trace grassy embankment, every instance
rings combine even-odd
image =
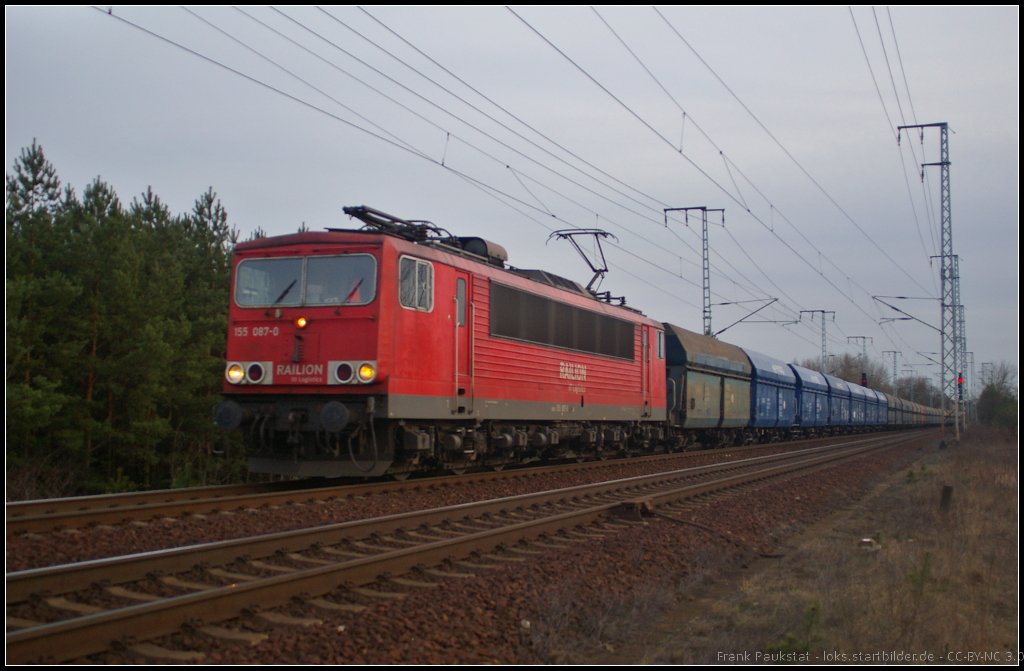
[[[722,593],[696,618],[677,618],[669,628],[662,622],[660,642],[648,641],[638,661],[661,663],[725,663],[742,660],[718,654],[748,655],[755,662],[758,652],[786,653],[787,658],[814,663],[886,661],[900,663],[893,653],[917,653],[916,661],[1004,663],[1016,661],[1018,653],[1018,446],[1016,436],[981,430],[975,431],[957,447],[930,453],[844,511],[824,520],[784,549],[785,558],[759,560],[734,581],[730,593]],[[940,508],[943,486],[953,487],[947,511]],[[870,537],[878,545],[871,551],[860,543]]]

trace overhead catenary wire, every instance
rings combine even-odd
[[[321,108],[275,87],[265,83],[217,61],[135,24],[120,17],[113,17],[124,23],[160,40],[179,48],[208,62],[231,72],[263,87],[286,97],[333,119],[344,123],[403,150],[408,151],[419,157],[435,163],[439,163],[436,159],[432,159],[424,153],[416,150],[406,143],[397,142],[361,127]],[[466,175],[450,169],[450,171],[479,188],[485,188],[483,184]]]
[[[404,104],[385,94],[378,89],[334,64],[313,53],[313,55],[325,61],[325,63],[351,77],[356,81],[360,83],[383,96],[392,102],[420,118],[422,120],[446,134],[446,144],[452,138],[475,150],[495,162],[499,164],[503,162],[497,157],[481,149],[461,136],[452,133],[451,131],[424,117]],[[506,145],[496,138],[464,121],[457,116],[439,107],[419,94],[415,92],[410,91],[428,103],[433,105],[453,118],[480,132],[525,158],[550,171],[555,175],[563,178],[577,186],[586,190],[599,197],[607,199],[606,197],[579,183],[567,178],[563,175],[552,170],[546,166],[537,162],[513,148]],[[293,19],[275,9],[284,16],[306,30],[308,30],[347,55],[356,59],[357,61],[365,64],[365,62],[323,37]],[[606,220],[629,233],[657,247],[658,244],[638,234],[634,231],[606,217]],[[305,47],[296,43],[288,37],[283,35],[278,31],[239,9],[239,11],[245,14],[265,27],[286,39],[304,50],[309,51]],[[532,181],[548,188],[544,183],[534,179],[519,171],[513,171],[517,180],[522,183],[520,176],[526,177]],[[408,91],[408,88],[374,68],[375,71],[402,87]],[[443,167],[449,167],[445,165],[442,156],[442,160],[437,162]],[[552,214],[546,206],[542,206],[548,211],[548,214]],[[583,207],[582,205],[574,201],[574,204]],[[564,193],[559,195],[564,197]],[[612,200],[608,201],[615,204]],[[506,163],[506,167],[510,167]],[[536,196],[530,192],[532,196]]]
[[[249,76],[244,74],[237,70],[230,68],[205,57],[192,50],[182,47],[183,48],[198,56],[199,56],[231,71],[259,84],[273,91],[286,96],[287,97],[297,101],[322,113],[326,114],[331,117],[337,120],[342,121],[357,129],[365,132],[369,132],[372,136],[387,140],[389,137],[394,138],[398,137],[392,134],[385,133],[384,137],[377,133],[374,133],[368,130],[350,122],[328,111],[306,102],[298,98],[291,94],[285,92],[272,86],[267,85]],[[463,174],[456,170],[452,170],[447,166],[441,165],[441,167],[457,175],[462,179],[467,179],[472,183],[478,188],[487,189],[491,189],[493,188],[477,180],[476,180],[468,175]],[[416,155],[429,161],[436,164],[438,163],[438,159],[435,157],[429,157],[425,155],[421,152],[417,153],[417,151],[413,149],[411,151],[411,144],[410,146],[398,147],[404,150],[410,151]],[[461,142],[469,146],[473,146],[464,139],[457,140]],[[514,169],[514,173],[516,173],[516,179],[522,182],[522,180],[519,180],[519,171]],[[525,189],[530,192],[532,196],[536,199],[536,194],[529,189]],[[511,197],[509,193],[498,191],[507,197]],[[548,209],[544,203],[541,203],[541,205],[544,209]],[[160,36],[154,34],[149,31],[145,31],[159,38]],[[724,155],[723,156],[723,160],[728,160]],[[649,260],[643,259],[645,262],[649,263]],[[528,179],[532,179],[534,178],[525,177]],[[525,183],[522,187],[526,188]],[[537,199],[539,203],[541,199]],[[822,274],[820,270],[818,274]],[[743,254],[746,254],[745,249]],[[548,214],[544,216],[551,216]],[[395,144],[393,141],[391,144]],[[119,16],[115,18],[120,18]],[[674,275],[676,273],[671,273]],[[452,139],[455,141],[455,138]],[[764,276],[767,278],[767,275]],[[603,214],[600,216],[604,216]],[[727,259],[725,259],[727,263]],[[764,274],[762,270],[762,274]]]
[[[399,138],[365,116],[361,114],[314,84],[282,66],[258,51],[186,7],[182,7],[183,10],[214,30],[236,43],[266,62],[324,96],[342,108],[414,152],[426,156],[422,150]]]
[[[590,8],[624,48],[673,103],[682,114],[684,122],[688,114],[683,107],[639,57],[635,52],[594,7]],[[718,152],[722,158],[726,169],[739,197],[741,206],[750,214],[750,210],[729,167],[731,162],[722,150],[699,124],[695,122],[691,116],[691,122],[700,133]],[[800,308],[799,303],[793,299],[777,285],[753,259],[729,231],[729,236],[744,255],[776,290]],[[774,212],[774,206],[771,202],[749,179],[737,166],[737,171],[769,205],[770,209]],[[678,152],[682,153],[682,141]],[[774,233],[774,227],[770,226],[770,230]],[[794,225],[793,229],[800,233]]]
[[[907,98],[911,111],[912,120],[915,125],[918,123],[912,100],[906,75],[899,47],[891,14],[890,8],[887,5],[886,9],[889,20],[890,27],[897,56],[897,60],[899,64],[906,92]]]
[[[443,165],[441,162],[434,160],[438,165],[448,170],[477,187],[487,192],[500,195],[504,198],[509,199],[517,203],[521,206],[541,211],[537,206],[517,198],[490,185],[488,185],[448,166]],[[696,283],[675,274],[661,266],[614,243],[607,243],[611,246],[616,248],[634,258],[642,262],[669,273],[677,277],[683,281],[699,287]],[[533,193],[526,189],[540,204],[544,213],[567,225],[572,226],[571,222],[565,220],[552,213]],[[549,231],[554,229],[531,217],[532,220],[541,225]],[[465,142],[463,139],[456,137],[457,140]],[[576,203],[578,206],[583,207],[580,203]]]
[[[467,122],[448,110],[445,109],[387,75],[360,59],[330,40],[276,9],[274,10],[300,27],[311,33],[348,56],[372,69],[379,74],[415,96],[463,124],[489,138],[542,168],[567,181],[614,205],[622,206],[614,201],[592,189],[546,166],[483,130]],[[446,140],[452,138],[477,151],[499,164],[504,164],[499,158],[481,149],[466,139],[444,128],[391,97],[381,92],[375,87],[349,73],[333,63],[327,62],[330,66],[346,74],[370,89],[382,95],[395,104],[405,109],[446,134]],[[633,230],[617,222],[606,217],[608,221],[617,227],[639,238],[652,245],[661,248],[658,244],[639,234]],[[250,16],[265,27],[307,51],[306,47],[300,45],[264,23]],[[516,171],[516,177],[527,175],[521,171]],[[633,210],[627,210],[639,216],[645,216]],[[543,186],[548,186],[537,180],[532,180]],[[653,221],[650,217],[644,217]],[[398,58],[404,65],[408,66]]]
[[[621,228],[622,227],[632,234],[635,235],[638,235],[634,233],[636,232],[632,232],[632,230],[627,227],[623,226],[621,226],[621,224],[617,224],[615,225],[620,225]],[[294,21],[293,22],[297,23],[294,18],[289,17],[289,18]],[[829,262],[830,264],[835,266],[835,264],[830,262],[830,259]],[[404,66],[405,65],[406,65],[408,68],[408,64],[405,64],[402,60]],[[323,38],[323,36],[318,36],[322,38],[322,39],[326,39],[327,38]],[[650,262],[646,259],[644,259],[645,262]],[[829,282],[831,285],[830,281],[827,280],[827,278],[824,279]],[[764,276],[764,273],[762,269],[762,273]],[[819,276],[821,274],[820,270],[819,272]],[[336,17],[335,20],[338,20]],[[307,27],[306,30],[309,30]],[[835,287],[835,284],[832,285]],[[575,182],[573,183],[577,183],[579,182]],[[748,253],[748,257],[750,256]],[[366,39],[365,36],[364,39]],[[391,55],[390,52],[389,55]],[[392,57],[394,57],[393,54]],[[399,61],[401,60],[399,59],[398,59]],[[642,239],[644,238],[642,237],[641,237]],[[838,266],[837,269],[839,269]],[[841,270],[840,270],[841,272],[843,271]],[[348,29],[351,30],[353,29]],[[466,140],[461,140],[464,141]],[[737,245],[738,247],[738,242]],[[744,253],[745,255],[745,250]],[[865,294],[867,293],[866,291]],[[279,13],[281,13],[280,11]],[[340,21],[339,23],[341,23]],[[378,23],[380,23],[379,21]],[[343,23],[342,25],[344,25]],[[335,46],[337,46],[336,44]],[[379,46],[378,48],[380,48]],[[449,114],[451,114],[450,112]],[[733,200],[735,200],[734,198]],[[847,298],[849,298],[848,296]],[[347,29],[347,26],[346,27]],[[745,176],[744,177],[745,179]],[[849,278],[848,279],[849,281]],[[837,288],[838,290],[838,287]],[[842,294],[842,291],[841,292]]]
[[[853,12],[852,7],[847,7],[870,75],[887,121],[887,127],[898,139],[898,134],[891,119],[872,67],[867,51]],[[898,151],[911,205],[918,236],[926,256],[930,256],[924,242],[916,212],[902,151],[902,144],[898,144]],[[875,14],[875,22],[890,78],[902,120],[906,124],[895,83],[885,50],[884,43],[882,39],[881,30]],[[907,142],[916,165],[918,161],[913,151],[912,143]],[[933,224],[933,217],[929,216],[929,223]],[[933,251],[935,247],[935,240],[932,236]],[[933,285],[935,281],[934,274],[931,274]],[[874,8],[871,9],[874,15]],[[926,213],[928,212],[926,203]]]
[[[419,117],[439,129],[446,133],[446,146],[449,139],[453,137],[457,140],[478,151],[489,158],[500,163],[500,159],[482,150],[471,143],[467,140],[456,135],[452,135],[450,131],[439,126],[435,123],[426,119],[410,108],[397,101],[392,97],[380,92],[374,87],[344,70],[340,70],[357,81],[386,97],[388,99]],[[343,49],[332,41],[319,34],[305,26],[293,18],[286,15],[278,9],[274,10],[297,25],[318,37],[340,51],[369,67],[380,74],[408,91],[408,87],[396,81],[392,78],[382,73],[376,68],[367,64],[361,59],[359,59],[346,50]],[[492,139],[522,156],[548,170],[551,171],[548,167],[538,163],[534,160],[511,147],[489,134],[474,126],[447,110],[442,109],[434,103],[426,99],[420,94],[409,91],[413,94],[434,106],[443,111],[453,118],[463,123]],[[644,236],[637,233],[631,229],[613,220],[605,219],[617,227],[653,245],[658,246],[658,245]],[[245,14],[265,27],[280,35],[300,48],[307,51],[309,50],[305,47],[298,44],[293,40],[283,35],[278,31],[269,26],[241,10],[237,10]],[[566,177],[560,173],[554,172],[557,175],[576,185],[589,191],[595,195],[609,200],[602,195],[583,185],[570,178]],[[535,180],[532,178],[519,171],[515,171],[515,175],[517,180],[522,183],[520,176],[525,177],[545,188],[550,188],[550,186],[542,182]],[[756,295],[756,291],[750,287],[744,288],[753,295]],[[386,53],[408,67],[409,66],[385,50]],[[683,241],[694,253],[697,253],[690,244]],[[340,69],[335,63],[327,63],[336,69]],[[719,271],[715,271],[727,280],[730,279]],[[637,256],[646,263],[650,263],[650,260]],[[573,201],[578,207],[583,207],[580,203]],[[564,198],[566,195],[556,192],[555,193]],[[323,57],[313,54],[322,60],[324,60]],[[442,157],[442,167],[445,167]],[[416,73],[420,74],[417,70],[413,69]],[[664,269],[663,267],[652,264],[658,267]],[[532,196],[537,197],[531,192],[530,192]],[[612,203],[615,204],[614,201],[608,200]],[[634,210],[634,214],[638,214]],[[733,279],[729,281],[735,282]],[[751,281],[751,285],[755,285]],[[544,206],[546,210],[548,208]],[[596,214],[594,211],[592,214]]]
[[[616,181],[616,182],[637,193],[643,195],[642,192],[618,179],[613,176],[581,158],[580,157],[563,146],[537,130],[509,111],[487,96],[447,68],[435,59],[431,57],[399,34],[393,29],[385,24],[378,18],[374,16],[364,8],[360,7],[359,9],[383,28],[393,35],[403,43],[411,48],[430,62],[445,72],[454,79],[462,84],[488,102],[521,124],[530,129],[530,130],[575,158],[583,162],[589,167],[599,171],[602,174]],[[739,187],[732,175],[729,166],[732,165],[737,171],[757,192],[764,200],[770,204],[770,201],[756,187],[742,171],[722,152],[704,130],[691,119],[691,121],[701,134],[717,149],[718,149],[725,163],[727,172],[729,173],[734,185],[741,200],[737,202],[745,209],[749,210],[745,202],[742,198],[742,193],[739,189]],[[792,302],[797,303],[777,286],[764,272],[759,266],[758,269],[773,286],[777,289],[779,289],[779,293],[787,297]],[[683,122],[684,124],[687,114],[678,103],[659,82],[657,82],[662,89],[662,90],[666,92],[680,110],[682,114]],[[343,23],[338,19],[328,13],[329,16],[343,25],[344,25],[365,40],[367,39],[366,37],[357,31]],[[799,230],[780,213],[790,226],[794,228],[801,237],[803,237],[807,243],[813,245]],[[715,253],[721,258],[723,262],[727,263],[734,271],[738,272],[734,265],[729,262],[716,249]],[[734,242],[747,258],[752,260],[749,254],[742,247],[733,237]],[[652,77],[656,80],[653,75],[634,54],[633,54],[636,59]],[[829,263],[838,270],[845,275],[841,269],[829,260]],[[625,44],[620,37],[620,42],[629,49]],[[663,208],[666,204],[658,202]],[[398,58],[387,52],[386,52],[394,58]],[[434,82],[428,78],[428,80],[436,84],[436,82]],[[458,98],[464,102],[467,102],[461,98]],[[746,279],[741,273],[737,273]],[[869,294],[868,293],[865,289],[865,294]],[[722,187],[715,182],[717,186]],[[402,63],[409,67],[408,64]],[[421,73],[420,74],[425,77],[426,76]],[[680,152],[681,150],[681,142],[680,144]],[[648,198],[652,197],[644,195]],[[715,271],[720,274],[720,271]],[[325,11],[321,9],[320,11]]]
[[[609,30],[615,37],[618,41],[630,54],[641,66],[644,70],[655,82],[658,86],[672,101],[681,112],[683,116],[684,122],[687,115],[687,113],[686,112],[678,102],[665,87],[657,78],[651,71],[641,60],[636,54],[626,43],[618,33],[612,27],[596,9],[592,8],[594,12],[602,22]],[[731,171],[727,168],[729,168],[729,162],[722,151],[720,149],[719,152],[723,157],[724,162],[725,160],[725,165],[730,177],[733,181],[733,184],[736,189],[737,193],[740,197],[742,200],[742,193],[739,189],[738,184],[736,184],[735,180],[732,175]],[[709,70],[713,71],[712,72],[727,89],[734,97],[736,97],[734,93],[729,88],[721,79],[707,64],[700,56],[700,55],[695,52],[694,50],[694,54],[704,62],[705,66],[707,66]],[[773,140],[775,140],[777,144],[779,144],[781,148],[785,151],[786,151],[784,146],[783,148],[781,145],[775,137],[761,124],[759,120],[758,120],[754,117],[757,122],[761,125],[764,130],[769,133]],[[678,32],[673,28],[673,30],[682,41],[687,44],[688,47],[693,51],[693,50],[692,46],[687,43]],[[825,258],[830,261],[828,262],[834,266],[835,264],[831,262],[830,258],[829,260],[824,254],[822,254],[819,249],[819,258]],[[738,102],[752,115],[750,116],[754,116],[752,112],[737,98]],[[743,207],[749,212],[749,208],[744,200],[742,203]],[[799,233],[800,233],[799,229],[796,228],[792,223],[787,220],[787,224],[788,223]],[[710,138],[707,138],[716,149],[718,149],[718,148]],[[808,240],[806,240],[806,236],[803,236],[801,233],[801,237],[804,237],[805,241],[807,241],[813,247],[815,246]],[[770,201],[766,198],[764,199],[768,202],[769,202],[769,205],[773,210],[774,212],[774,206],[771,205]],[[919,238],[920,236],[920,230],[919,223],[917,227],[918,228]],[[680,142],[680,153],[682,153],[682,145]],[[852,280],[848,277],[847,276],[848,281],[850,281],[852,285],[853,284]],[[667,18],[666,20],[663,15],[662,17],[664,21],[665,20],[667,24],[668,23]],[[798,167],[800,167],[803,171],[803,167],[799,165],[798,161],[797,163]],[[916,209],[914,214],[915,218],[915,222],[917,221],[916,218]],[[909,193],[909,181],[907,181],[908,191]],[[815,181],[816,186],[819,186],[819,190],[821,187]],[[834,200],[832,201],[838,208],[838,203],[837,205]],[[737,246],[745,253],[745,250],[742,250],[742,247]],[[791,158],[796,162],[795,158],[794,158],[790,155]],[[704,134],[706,138],[708,134],[702,132]],[[759,195],[764,196],[758,191]],[[876,90],[878,90],[877,87],[877,83],[876,86]],[[890,121],[890,128],[892,126]],[[745,175],[744,174],[744,178],[747,179]],[[879,95],[881,99],[880,91]],[[883,108],[884,106],[884,100],[883,102]],[[806,175],[806,170],[804,170],[804,171]],[[856,226],[856,222],[852,222],[855,224]],[[922,240],[922,246],[923,244],[923,238]],[[810,177],[809,173],[807,176]],[[828,196],[827,192],[825,195]],[[839,208],[841,210],[842,212],[842,208]],[[843,212],[845,216],[845,214],[847,213]],[[849,218],[848,214],[846,216]],[[750,259],[752,261],[753,263],[753,259]],[[748,256],[747,254],[748,258],[749,259],[749,254]],[[660,16],[660,12],[658,12],[659,14]],[[670,23],[670,27],[672,27]],[[788,150],[786,153],[788,154]],[[814,181],[812,177],[812,181]],[[832,200],[831,198],[830,196],[830,200]],[[876,246],[877,248],[877,244],[876,242]],[[762,274],[764,274],[763,272],[762,270]],[[904,274],[906,274],[905,272],[904,270]],[[783,218],[785,219],[784,215]],[[772,230],[774,230],[773,227]],[[872,242],[874,242],[873,239]],[[840,272],[842,272],[841,269]],[[906,179],[906,174],[905,177]],[[749,178],[748,181],[749,183]],[[755,189],[756,191],[756,186]],[[884,249],[883,252],[884,254]],[[820,268],[819,271],[820,273]]]
[[[610,91],[529,23],[509,7],[505,8],[540,38],[615,101],[642,124],[669,146],[673,146],[668,139]],[[768,227],[759,217],[748,211],[748,214],[761,224],[765,229],[770,231],[778,240],[820,276],[855,307],[870,319],[875,320],[867,311],[840,288],[819,269],[809,262],[786,241]],[[673,147],[673,151],[682,157],[702,175],[714,184],[731,200],[742,207],[742,203],[689,157],[676,151]],[[864,293],[869,296],[870,292],[861,288]],[[850,278],[843,273],[847,280],[853,282]]]
[[[623,185],[637,193],[643,193],[632,187],[611,176],[606,172],[601,170],[592,164],[582,159],[577,155],[564,148],[563,146],[555,142],[549,138],[527,124],[507,110],[499,105],[491,99],[486,96],[474,87],[464,80],[453,73],[448,69],[417,47],[400,35],[398,33],[368,12],[363,8],[359,8],[361,11],[372,19],[382,27],[397,38],[436,66],[440,68],[448,74],[471,90],[475,93],[480,96],[491,104],[495,106],[500,109],[518,122],[522,124],[548,141],[551,142],[557,146],[562,150],[567,152],[575,158],[584,162],[587,166],[595,169],[599,171],[600,173],[613,179],[618,183]],[[340,24],[344,26],[357,35],[363,39],[369,42],[386,53],[393,58],[397,60],[407,67],[408,67],[436,85],[441,86],[437,82],[427,77],[417,70],[413,68],[406,63],[378,45],[377,45],[360,33],[335,17],[321,9],[320,11],[322,11]],[[727,170],[730,163],[735,167],[735,165],[722,153],[723,157],[727,164]],[[459,100],[467,104],[471,104],[460,97],[456,96]],[[446,88],[441,87],[447,92],[454,96],[456,95]],[[749,178],[742,174],[742,170],[740,173],[749,183]],[[707,135],[703,130],[698,128],[705,137],[707,137]],[[749,258],[749,254],[748,254],[743,250],[745,255]],[[735,268],[732,264],[728,264],[735,269]],[[728,261],[724,258],[722,259],[728,263]],[[474,109],[480,110],[474,106]],[[487,116],[493,120],[493,117]],[[830,262],[831,265],[835,266],[835,264],[831,264],[831,260]],[[502,125],[507,128],[503,123]],[[763,196],[759,191],[759,194]],[[841,272],[841,270],[836,267]],[[738,191],[738,184],[737,189]]]
[[[870,243],[903,274],[926,293],[928,291],[901,266],[867,233],[802,165],[732,90],[688,42],[656,7],[654,9],[670,28],[744,109],[792,161],[799,169],[815,186]]]
[[[904,114],[896,86],[888,56],[877,15],[876,9],[872,6],[872,12],[880,44],[894,94],[895,99],[902,123],[902,125],[907,125],[906,118]]]
[[[754,119],[769,135],[780,147],[796,164],[805,174],[826,196],[843,214],[846,218],[850,220],[858,229],[863,234],[871,241],[874,246],[886,256],[899,270],[916,284],[923,290],[927,291],[912,277],[898,264],[890,257],[888,255],[868,234],[864,231],[860,227],[845,211],[842,207],[838,205],[838,204],[816,181],[799,163],[786,149],[778,140],[760,121],[749,109],[735,94],[725,83],[710,67],[699,54],[695,51],[691,45],[687,42],[686,41],[678,31],[666,20],[662,14],[662,16],[663,20],[671,27],[676,34],[693,52],[705,65],[712,73],[725,87],[729,92],[744,108]],[[593,9],[594,12],[608,28],[613,34],[620,43],[621,44],[627,49],[634,58],[644,69],[655,81],[662,90],[663,91],[669,96],[676,105],[678,109],[679,108],[683,115],[683,116],[684,121],[687,115],[686,113],[678,103],[665,88],[657,79],[651,72],[640,60],[633,51],[633,50],[628,47],[624,41],[614,30],[608,23],[600,14],[596,9]],[[815,246],[816,251],[818,251],[819,254],[819,258],[825,258],[830,264],[842,273],[842,270],[837,267],[827,256],[823,254],[818,250],[817,250]],[[857,285],[860,289],[866,293],[868,292],[858,285],[848,276],[846,276],[846,278],[851,285]],[[731,179],[732,177],[731,171],[728,171],[728,168],[729,164],[728,159],[725,159],[724,154],[720,150],[720,153],[722,153],[723,157],[726,161],[726,168],[729,173],[730,177]],[[914,214],[915,222],[917,225],[918,233],[920,239],[920,227],[917,223],[916,213],[916,209],[915,208]],[[733,180],[733,184],[741,198],[742,198],[742,194],[739,190],[738,185],[736,184],[734,178]],[[799,229],[798,229],[790,222],[783,215],[783,218],[787,220],[787,224],[788,223],[799,233],[800,233]],[[880,101],[882,99],[880,91],[879,92],[877,85],[877,81],[876,84],[876,90],[879,94]],[[813,247],[814,247],[814,245],[801,234],[801,235],[805,240],[807,242]],[[749,209],[746,205],[745,201],[741,203],[743,207],[749,211]],[[579,69],[582,71],[582,68],[578,68],[580,67],[574,63],[571,59],[567,59],[571,62]],[[890,120],[889,125],[891,130],[894,130],[891,122]],[[622,104],[615,96],[611,96],[615,99]],[[720,190],[722,188],[721,185],[720,185],[716,183],[716,186],[719,186]],[[909,181],[907,181],[908,190],[909,192]],[[557,49],[555,50],[560,52],[558,53],[562,53],[561,50]],[[712,140],[712,145],[717,147]],[[518,17],[522,21],[523,19],[517,15],[517,19]],[[680,153],[682,153],[681,150],[681,142],[680,145]],[[838,330],[842,331],[841,327],[839,327]],[[923,239],[921,239],[922,245],[923,247]],[[838,344],[843,344],[842,342],[838,341],[836,341],[840,343]],[[649,125],[647,126],[653,130],[653,129]],[[822,274],[819,268],[819,274]],[[884,99],[883,102],[883,110],[884,108]],[[892,79],[891,74],[891,69],[890,72],[890,76]],[[891,13],[890,15],[890,22],[891,20]],[[874,78],[873,73],[872,74],[872,78]],[[534,32],[538,32],[535,30],[534,28]],[[902,107],[901,109],[901,115],[902,113]],[[906,179],[906,173],[905,175],[905,181]],[[658,14],[661,15],[660,11]],[[565,56],[564,52],[562,55]],[[886,113],[888,117],[888,113],[886,112]],[[710,141],[711,141],[709,137],[708,139]],[[657,9],[654,10],[657,12]],[[763,194],[758,194],[762,195],[763,198]],[[767,198],[764,199],[767,201]],[[879,27],[879,31],[880,33],[880,29]],[[859,36],[859,32],[858,30],[858,34]],[[863,45],[862,43],[862,47],[863,49]],[[865,55],[866,57],[866,53],[865,51]],[[584,74],[588,74],[586,73],[584,72]],[[895,89],[895,85],[894,83],[894,87]],[[905,174],[905,170],[904,168],[904,172]],[[714,182],[714,180],[710,181]],[[840,293],[844,293],[842,292],[840,291]],[[631,111],[632,113],[632,110],[628,110]],[[746,179],[745,175],[744,178]],[[724,189],[721,190],[725,191]],[[849,299],[848,295],[847,298]],[[568,58],[567,55],[566,58]],[[902,61],[901,64],[902,66]],[[869,66],[870,68],[870,63]],[[749,254],[748,257],[749,259]]]
[[[900,115],[903,126],[907,125],[907,121],[900,101],[900,97],[892,70],[877,14],[873,6],[872,11],[880,44],[885,61],[886,66]],[[909,178],[906,171],[906,166],[903,160],[903,152],[899,151],[901,162],[910,200],[913,215],[917,232],[925,255],[930,256],[925,246],[912,195],[910,194]],[[915,164],[918,163],[912,142],[908,142],[908,146],[914,159]],[[889,16],[894,42],[895,40],[895,32],[891,22],[891,12]],[[904,82],[906,84],[905,72],[903,72]],[[935,281],[935,277],[932,273],[933,284]],[[936,285],[936,293],[938,293],[938,288]]]
[[[479,96],[521,124],[528,129],[568,154],[588,167],[613,180],[617,183],[646,198],[655,201],[660,207],[664,208],[666,204],[619,180],[610,174],[572,152],[563,146],[537,130],[481,92],[477,89],[431,57],[399,34],[390,27],[385,24],[379,19],[360,7],[361,11],[372,19],[379,25],[433,64],[438,67]],[[429,81],[486,116],[503,127],[513,132],[518,136],[526,140],[536,147],[543,149],[520,134],[515,132],[506,125],[495,119],[467,101],[463,98],[455,94],[432,79],[395,56],[372,41],[331,14],[324,12],[333,19],[360,37],[383,51],[387,54]],[[743,276],[730,262],[719,254],[719,257],[736,272],[742,277],[749,282],[752,287],[757,285]],[[673,234],[695,254],[700,254],[690,244],[673,232]],[[728,280],[729,278],[723,273],[719,269],[715,268],[716,274]],[[564,161],[550,152],[543,150],[548,154],[565,163]],[[650,206],[634,199],[634,201],[646,207]],[[566,163],[566,165],[578,170],[576,166]],[[747,290],[753,294],[753,289],[747,286]],[[644,217],[649,221],[655,221],[649,217]],[[623,227],[623,229],[632,232],[631,229]],[[593,176],[581,173],[593,179]],[[624,194],[616,189],[616,193]],[[601,183],[607,188],[607,184]],[[743,249],[745,255],[749,256]],[[540,186],[546,186],[544,183]],[[792,301],[792,297],[788,298]]]
[[[877,248],[891,261],[896,265],[899,270],[919,287],[926,291],[925,289],[898,264],[882,250],[880,246],[864,231],[860,227],[826,191],[817,182],[779,141],[760,121],[746,105],[736,95],[732,90],[689,43],[683,37],[679,32],[667,19],[661,12],[654,8],[656,12],[662,19],[672,30],[676,35],[690,50],[694,54],[737,101],[782,150],[786,153],[797,166],[840,211],[856,227],[871,241],[873,245]],[[820,257],[825,259],[838,270],[842,273],[843,271],[836,266],[828,257],[820,252],[815,245],[809,241],[791,221],[783,215],[783,219],[809,244],[819,253]],[[924,247],[923,239],[920,235],[920,226],[917,222],[916,209],[914,209],[914,214],[915,222],[918,232],[919,237]],[[876,81],[875,83],[876,92],[879,94],[879,99],[882,100],[883,110],[885,110],[884,101],[879,90]],[[906,175],[905,165],[904,167],[904,175],[907,182],[908,192],[909,194],[909,181]],[[890,130],[895,131],[890,119],[889,124]],[[766,197],[758,191],[758,193],[770,203]],[[850,279],[847,275],[847,279],[852,284],[856,284]],[[863,50],[863,41],[861,40],[862,52]],[[931,276],[934,284],[934,275]],[[874,75],[872,71],[872,78],[874,81]],[[757,189],[751,182],[751,186]],[[857,285],[863,292],[863,288]],[[887,120],[888,118],[888,112],[886,111]],[[860,38],[858,29],[858,38]],[[933,229],[929,227],[930,232]],[[855,27],[857,22],[854,21]],[[865,58],[867,58],[865,50]],[[747,179],[745,175],[743,179]],[[852,10],[851,17],[852,19]],[[890,20],[891,22],[891,13]],[[869,69],[870,71],[870,62]],[[901,162],[902,164],[902,155]],[[913,208],[913,200],[912,205]]]

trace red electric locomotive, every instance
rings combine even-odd
[[[503,248],[480,238],[451,236],[429,223],[403,220],[360,206],[344,210],[367,225],[361,230],[331,230],[265,238],[236,245],[223,402],[215,412],[220,427],[244,431],[251,471],[302,476],[403,476],[415,470],[519,463],[537,458],[614,454],[640,449],[660,439],[666,415],[664,326],[633,310],[603,301],[575,282],[544,272],[508,268]]]

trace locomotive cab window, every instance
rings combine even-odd
[[[370,254],[350,254],[341,256],[292,257],[247,259],[240,262],[237,268],[235,291],[235,303],[241,307],[364,305],[370,303],[376,296],[376,258]]]
[[[303,261],[301,257],[282,258],[250,259],[239,263],[236,276],[235,299],[237,304],[242,307],[285,306],[296,306],[301,304],[302,289]]]
[[[399,296],[401,307],[427,312],[433,309],[433,265],[429,262],[409,257],[402,257],[400,261],[400,271]]]
[[[375,258],[367,253],[341,256],[308,257],[307,262],[305,305],[362,305],[371,302],[375,296],[376,286],[376,265]]]

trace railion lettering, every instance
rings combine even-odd
[[[587,371],[585,365],[564,362],[560,362],[559,367],[559,375],[561,379],[579,381],[586,381],[586,375]]]
[[[286,375],[297,376],[303,375],[308,376],[323,376],[324,368],[322,364],[278,364],[276,370],[276,374],[282,376]]]

